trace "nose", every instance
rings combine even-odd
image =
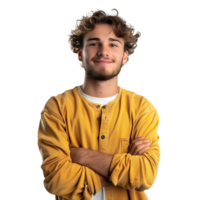
[[[109,56],[109,50],[107,46],[102,44],[99,48],[97,54],[97,56],[101,57],[99,56],[105,57]]]

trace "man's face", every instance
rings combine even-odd
[[[118,75],[120,71],[122,66],[127,63],[128,51],[124,52],[124,42],[123,38],[116,37],[113,31],[111,26],[107,24],[99,24],[91,31],[87,32],[84,36],[83,43],[83,50],[78,52],[79,60],[82,61],[82,66],[85,70],[87,75],[96,80],[108,80]]]

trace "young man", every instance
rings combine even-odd
[[[41,118],[38,131],[38,144],[43,160],[41,167],[44,174],[44,185],[47,191],[55,195],[57,200],[72,199],[87,199],[126,200],[130,199],[139,200],[144,200],[148,199],[144,191],[152,186],[156,178],[160,159],[159,137],[157,131],[159,120],[157,111],[150,101],[143,96],[138,95],[135,93],[124,89],[118,86],[118,75],[121,69],[128,61],[128,56],[134,52],[136,42],[139,35],[133,35],[133,28],[127,26],[125,22],[118,15],[114,16],[108,16],[105,12],[100,10],[93,13],[92,17],[84,16],[70,36],[71,49],[78,54],[78,59],[82,62],[82,66],[85,71],[85,79],[83,85],[75,87],[56,96],[52,96],[46,103],[41,113]]]

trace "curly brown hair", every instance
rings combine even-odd
[[[90,11],[93,13],[92,16],[83,16],[81,20],[76,20],[76,25],[76,29],[71,31],[71,33],[69,36],[69,41],[71,50],[75,53],[77,53],[79,47],[81,50],[83,46],[83,38],[85,33],[94,29],[95,28],[95,24],[107,24],[111,25],[114,33],[117,37],[120,37],[124,39],[124,53],[127,49],[129,55],[134,54],[134,50],[137,46],[137,41],[141,34],[142,33],[138,32],[134,35],[133,34],[135,30],[132,25],[128,26],[125,20],[118,16],[118,11],[117,9],[111,9],[116,11],[117,15],[115,16],[108,15],[102,10],[97,10],[96,12]],[[77,23],[79,21],[80,21],[80,24]]]

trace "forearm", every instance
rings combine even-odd
[[[91,150],[89,149],[81,148],[81,158],[79,160],[79,164],[86,166],[98,173],[107,178],[111,177],[110,176],[110,171],[109,173],[110,166],[113,156],[113,155],[103,153],[96,151]]]

